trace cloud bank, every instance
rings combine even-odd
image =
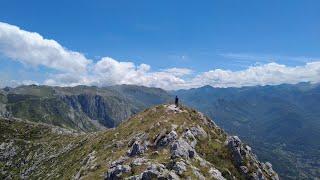
[[[300,82],[307,82],[316,83],[320,82],[320,61],[309,62],[304,65],[300,66],[291,67],[273,62],[261,65],[252,66],[240,71],[235,71],[219,69],[213,69],[206,72],[199,72],[197,73],[190,69],[184,68],[172,68],[153,71],[150,65],[144,64],[137,65],[132,62],[126,62],[118,61],[109,57],[104,57],[95,62],[87,58],[80,52],[69,50],[53,40],[46,39],[37,33],[23,30],[16,26],[0,22],[0,54],[14,60],[30,66],[43,66],[58,71],[50,75],[49,78],[40,84],[64,86],[87,85],[105,86],[119,84],[133,84],[146,86],[163,88],[168,90],[194,88],[206,85],[210,85],[216,87],[236,87],[260,85],[275,85],[285,83],[293,84]],[[29,84],[35,80],[26,80]]]
[[[41,65],[58,70],[65,71],[78,72],[82,72],[86,70],[87,66],[91,61],[89,60],[81,53],[68,50],[60,45],[60,44],[53,40],[45,39],[40,35],[38,33],[25,31],[16,26],[5,23],[0,22],[0,53],[14,60],[16,60],[28,65],[36,66]]]

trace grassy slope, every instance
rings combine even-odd
[[[118,128],[96,133],[85,134],[81,135],[59,135],[51,131],[51,128],[46,125],[28,123],[17,121],[0,120],[1,132],[0,143],[13,141],[18,153],[13,157],[16,168],[12,168],[8,169],[4,163],[6,161],[1,161],[0,169],[8,171],[13,176],[17,178],[26,168],[36,164],[35,170],[31,172],[33,178],[69,179],[78,173],[82,166],[81,175],[85,179],[102,178],[107,169],[110,162],[124,156],[129,148],[127,145],[130,139],[137,134],[144,132],[148,134],[148,138],[152,142],[156,136],[161,131],[171,129],[172,124],[178,125],[177,133],[180,134],[188,127],[198,125],[202,126],[209,135],[208,138],[201,139],[196,148],[199,154],[217,167],[220,171],[224,173],[228,170],[233,174],[241,178],[238,172],[230,159],[230,155],[223,143],[226,139],[226,135],[220,128],[210,128],[206,126],[199,121],[199,115],[195,110],[186,109],[187,112],[176,114],[171,114],[166,112],[164,106],[158,106],[147,110],[131,118],[127,121],[121,124]],[[153,149],[149,149],[143,157],[152,158],[154,162],[159,162],[164,164],[169,163],[169,152],[165,149],[159,151],[159,155],[155,156],[152,153]],[[94,169],[83,168],[88,154],[94,152],[96,157]],[[144,166],[133,170],[132,174],[137,174],[144,170]],[[201,168],[196,160],[192,160],[194,166]],[[21,165],[26,158],[28,160],[25,165]],[[187,176],[191,174],[185,174],[181,176]],[[131,158],[126,161],[133,161]]]

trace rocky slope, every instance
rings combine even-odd
[[[273,171],[271,163],[261,163],[253,153],[250,147],[246,145],[236,136],[229,136],[209,119],[197,111],[184,107],[177,108],[173,105],[161,105],[148,109],[134,116],[122,123],[116,128],[93,133],[85,133],[79,134],[44,124],[33,123],[16,119],[0,119],[1,130],[0,141],[0,179],[5,177],[14,178],[74,179],[278,179],[277,174]]]
[[[111,128],[117,125],[123,120],[136,113],[152,105],[166,102],[170,97],[165,91],[157,88],[148,88],[140,86],[126,85],[118,86],[114,86],[103,88],[83,86],[69,87],[56,87],[31,85],[29,86],[22,86],[15,88],[6,88],[0,91],[0,116],[5,117],[11,117],[22,118],[37,122],[42,122],[66,128],[82,131],[94,131],[106,128]]]
[[[295,85],[284,84],[275,86],[262,86],[235,88],[215,88],[208,86],[187,90],[181,90],[176,92],[184,103],[191,107],[193,107],[212,118],[214,117],[217,124],[230,133],[239,135],[242,139],[250,144],[255,150],[260,159],[266,159],[273,163],[274,167],[282,178],[287,179],[307,179],[320,178],[320,123],[319,119],[320,115],[320,84],[300,83]]]

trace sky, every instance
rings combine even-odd
[[[320,1],[303,0],[270,0],[178,1],[167,0],[161,1],[127,1],[89,0],[66,1],[60,0],[52,1],[32,0],[28,1],[10,0],[3,0],[0,4],[0,86],[14,86],[24,84],[39,84],[65,86],[86,85],[106,86],[117,84],[133,84],[163,88],[168,90],[177,89],[185,89],[209,85],[216,87],[235,87],[305,82],[318,83],[320,79]]]

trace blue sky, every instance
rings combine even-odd
[[[272,62],[289,67],[302,66],[309,62],[320,61],[320,1],[299,1],[291,0],[275,1],[271,0],[265,1],[242,1],[238,0],[214,1],[97,1],[31,1],[6,0],[1,2],[0,11],[0,21],[20,28],[29,32],[36,32],[46,39],[53,39],[67,49],[81,53],[96,64],[102,57],[110,57],[120,62],[129,61],[137,65],[144,63],[150,65],[152,71],[160,71],[172,68],[189,68],[195,75],[212,70],[219,69],[235,71],[243,71],[252,66],[267,64]],[[39,82],[43,81],[51,75],[55,73],[56,69],[49,68],[43,65],[32,67],[13,60],[2,53],[0,57],[0,74],[5,74],[7,79],[14,79],[21,80],[21,77]]]

